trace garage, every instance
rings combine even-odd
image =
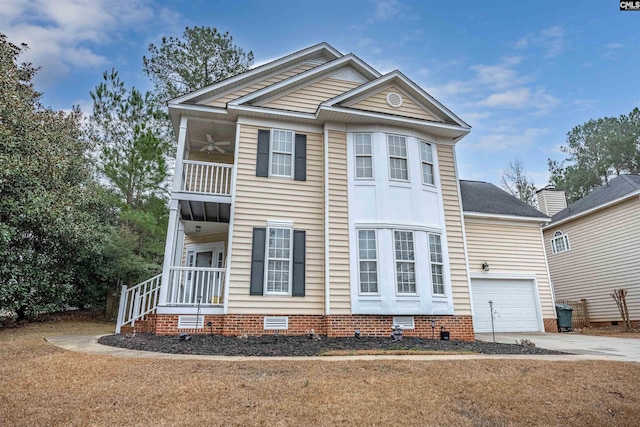
[[[492,331],[489,300],[493,302],[494,314],[494,326],[496,332],[525,332],[542,331],[538,303],[535,294],[535,286],[533,280],[511,279],[471,279],[473,305],[474,309],[473,324],[475,333],[484,333]]]

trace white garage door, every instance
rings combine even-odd
[[[493,302],[494,316],[494,326],[496,332],[523,332],[540,331],[539,310],[536,302],[534,284],[532,280],[488,279],[471,279],[474,311],[473,324],[475,333],[492,332],[489,300]]]

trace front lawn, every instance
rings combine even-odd
[[[550,362],[521,360],[423,361],[284,361],[222,362],[198,360],[132,359],[76,353],[58,349],[44,341],[44,337],[69,333],[100,334],[113,332],[113,325],[80,320],[64,320],[30,324],[21,328],[0,330],[0,418],[3,426],[96,425],[238,425],[292,426],[333,425],[429,426],[436,425],[500,426],[504,425],[621,426],[636,425],[640,419],[640,364],[592,361]]]

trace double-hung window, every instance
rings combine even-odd
[[[397,229],[394,233],[395,271],[396,275],[396,288],[398,294],[416,294],[415,254],[414,247],[414,235],[412,231],[398,231]]]
[[[359,269],[359,279],[360,293],[378,293],[377,253],[376,230],[358,230],[358,247]]]
[[[372,140],[372,135],[365,133],[357,133],[354,135],[355,143],[355,165],[356,179],[373,179],[373,163]]]
[[[392,135],[387,135],[389,162],[389,176],[391,180],[405,181],[409,181],[407,154],[407,145],[406,138],[402,136]]]
[[[551,241],[553,254],[567,251],[570,249],[568,236],[561,231],[556,231]]]
[[[433,294],[440,295],[444,295],[443,261],[441,240],[441,236],[438,234],[429,234],[429,244],[430,260],[432,280],[432,288]]]
[[[421,164],[422,168],[422,180],[423,184],[434,185],[434,171],[432,145],[424,141],[420,141]]]
[[[289,177],[293,177],[293,161],[294,133],[291,131],[277,130],[273,129],[271,136],[271,157],[270,161],[271,171],[271,175],[278,176]]]
[[[267,272],[266,289],[265,294],[289,294],[291,281],[292,255],[292,229],[288,228],[280,228],[270,227],[268,229],[266,267]]]

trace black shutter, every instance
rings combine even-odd
[[[254,228],[253,232],[251,266],[250,287],[250,295],[263,295],[265,256],[265,250],[266,228]]]
[[[269,169],[269,154],[270,132],[269,130],[258,130],[257,156],[256,167],[256,176],[263,177],[268,177]]]
[[[306,154],[307,148],[306,139],[306,135],[296,134],[295,137],[295,161],[294,172],[295,170],[294,179],[297,180],[306,181]]]
[[[294,230],[293,253],[293,273],[292,296],[305,296],[305,267],[306,245],[306,232],[301,230]]]

